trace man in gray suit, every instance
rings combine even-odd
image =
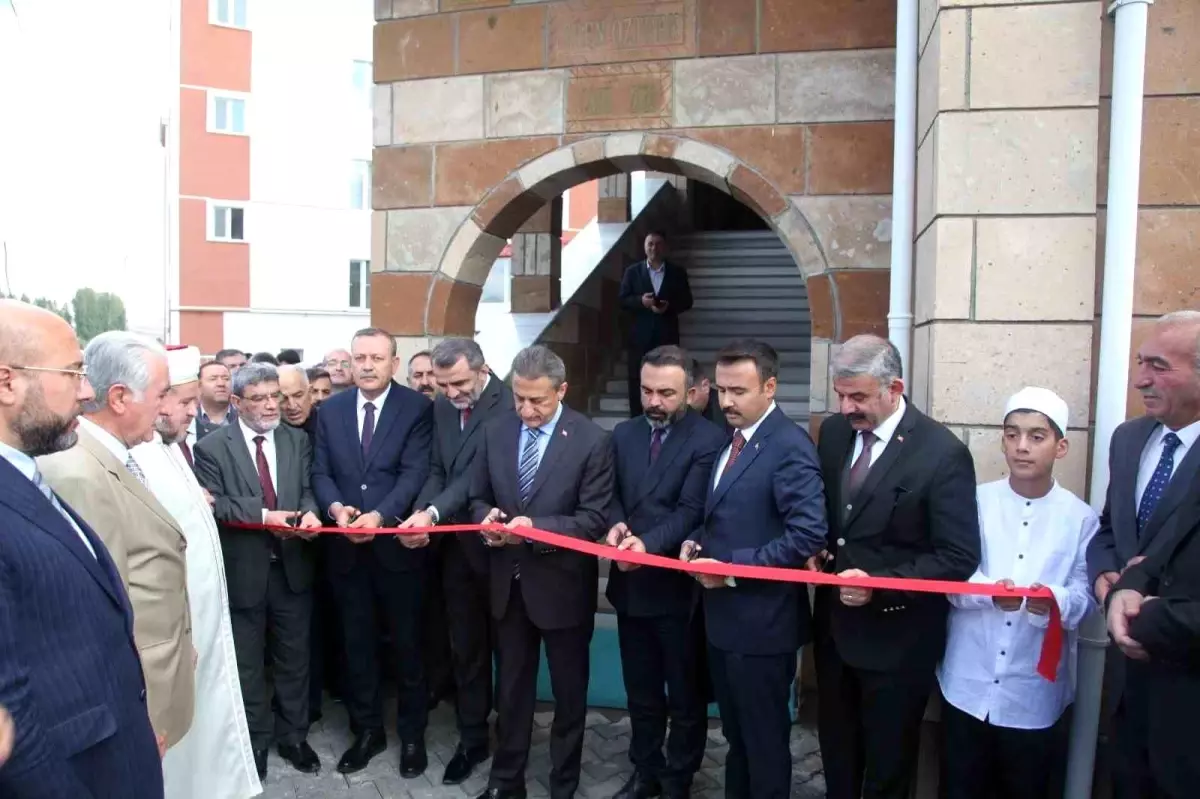
[[[200,441],[195,450],[197,478],[213,497],[214,514],[220,526],[239,675],[259,778],[266,774],[267,753],[272,737],[272,714],[265,673],[265,651],[269,649],[273,665],[277,712],[273,726],[279,754],[302,773],[319,772],[320,761],[306,741],[309,719],[310,616],[312,611],[313,553],[305,530],[320,526],[309,478],[313,451],[306,432],[280,423],[281,392],[276,367],[263,363],[250,363],[238,370],[233,377],[233,402],[238,418]],[[228,522],[296,527],[295,533],[275,533],[231,527]]]
[[[1134,384],[1141,394],[1147,415],[1122,424],[1113,432],[1109,454],[1110,480],[1099,529],[1087,551],[1089,578],[1102,606],[1124,570],[1170,544],[1177,516],[1200,467],[1200,311],[1181,311],[1162,316],[1138,352]],[[1147,723],[1145,694],[1146,666],[1116,654],[1109,658],[1108,691],[1115,700],[1114,786],[1116,799],[1130,799],[1151,795],[1147,746]]]

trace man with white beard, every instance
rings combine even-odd
[[[178,442],[184,441],[198,409],[200,354],[196,347],[170,349],[167,353],[171,388],[163,401],[153,440],[135,447],[131,452],[147,479],[150,491],[181,527],[187,540],[186,560],[194,645],[198,655],[195,682],[195,713],[190,731],[163,759],[165,794],[172,799],[247,799],[262,793],[254,762],[237,669],[232,633],[221,546],[207,493],[200,487]]]

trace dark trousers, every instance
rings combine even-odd
[[[1117,649],[1115,655],[1110,652],[1110,657],[1116,657],[1122,660],[1116,671],[1120,696],[1112,722],[1113,799],[1162,799],[1171,795],[1159,787],[1151,768],[1151,754],[1149,744],[1149,708],[1148,681],[1150,677],[1144,664],[1125,658]]]
[[[692,619],[685,615],[638,617],[618,614],[618,631],[622,668],[632,729],[629,758],[640,773],[661,780],[669,795],[686,796],[694,775],[703,758],[706,741],[705,703],[698,680],[699,670]],[[670,734],[668,739],[668,716],[670,720]]]
[[[916,768],[921,723],[935,680],[934,669],[877,672],[853,668],[842,660],[832,640],[824,636],[817,640],[815,650],[819,694],[818,715],[819,735],[828,799],[907,799]]]
[[[632,345],[627,352],[627,383],[629,402],[629,410],[630,418],[636,418],[644,413],[641,398],[641,386],[640,382],[641,360],[647,351]]]
[[[309,692],[310,714],[320,713],[323,703],[323,693],[327,688],[333,696],[341,697],[343,691],[342,682],[345,671],[344,651],[332,588],[324,568],[325,541],[319,539],[309,544],[315,548],[317,564],[312,593],[313,601],[310,631],[310,651]]]
[[[729,799],[788,799],[791,787],[790,718],[789,701],[795,676],[796,654],[756,656],[724,651],[709,646],[709,664],[724,734],[729,744],[725,767],[725,796]]]
[[[443,594],[442,562],[445,556],[445,541],[434,541],[428,556],[423,621],[422,643],[427,687],[431,698],[439,699],[452,691],[454,684],[449,636],[447,625],[447,610]]]
[[[266,749],[274,740],[279,744],[295,745],[306,739],[309,723],[309,674],[310,656],[309,641],[312,598],[310,591],[294,593],[288,585],[282,563],[275,561],[270,564],[267,593],[262,603],[246,608],[231,608],[231,624],[243,698],[252,745],[255,750]],[[266,671],[268,655],[271,662],[275,699],[273,712]]]
[[[425,572],[421,570],[394,572],[385,569],[374,557],[361,557],[353,568],[344,573],[331,572],[345,646],[347,665],[345,702],[354,734],[384,729],[381,687],[381,670],[378,632],[381,621],[388,632],[394,656],[398,704],[397,733],[403,743],[423,742],[428,714],[428,701],[421,648],[422,609],[424,594]]]
[[[542,631],[534,625],[527,615],[519,584],[514,580],[504,617],[498,621],[497,636],[500,653],[498,747],[492,761],[489,788],[513,790],[525,787],[525,771],[531,739],[541,644],[545,646],[555,704],[550,740],[551,769],[550,792],[551,799],[570,799],[578,788],[587,709],[587,689],[589,674],[589,648],[594,626],[594,616],[578,627]]]
[[[942,735],[942,799],[1050,799],[1054,794],[1055,775],[1066,755],[1065,725],[1061,723],[1045,729],[1017,729],[995,726],[965,713],[947,702],[943,702],[941,719]]]
[[[492,708],[492,622],[489,599],[489,574],[474,572],[457,540],[447,540],[443,551],[442,572],[445,603],[456,690],[456,713],[461,742],[468,748],[488,746],[489,741],[488,718]]]

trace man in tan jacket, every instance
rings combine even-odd
[[[145,476],[128,450],[152,437],[161,402],[170,388],[166,352],[154,341],[126,332],[110,332],[93,338],[84,352],[85,367],[96,394],[80,419],[78,444],[71,449],[38,459],[38,466],[50,486],[78,512],[106,545],[129,595],[134,613],[134,634],[144,672],[150,718],[162,752],[181,740],[191,726],[193,713],[195,653],[192,642],[186,579],[186,539],[177,522],[146,487]]]

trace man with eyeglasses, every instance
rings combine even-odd
[[[164,792],[158,751],[146,707],[145,684],[136,644],[130,603],[113,560],[91,527],[47,486],[34,458],[74,447],[78,439],[77,421],[82,405],[96,396],[85,375],[78,340],[70,326],[55,314],[21,302],[0,300],[0,531],[0,608],[0,702],[10,738],[0,775],[0,795],[49,797],[120,796],[132,799],[162,799]],[[90,733],[98,729],[73,723],[86,718],[105,720],[104,735]]]
[[[333,395],[354,387],[351,353],[345,349],[335,349],[326,354],[323,365],[328,372],[332,385]]]

